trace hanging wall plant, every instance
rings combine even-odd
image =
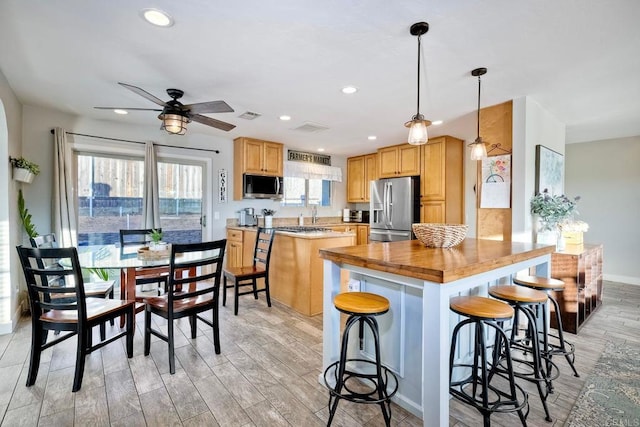
[[[17,181],[28,183],[32,182],[34,177],[40,173],[40,170],[38,165],[22,157],[17,158],[10,157],[10,161],[13,167],[13,179]]]

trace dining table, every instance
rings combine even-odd
[[[149,249],[142,246],[127,246],[123,248],[116,244],[109,244],[105,245],[91,245],[78,248],[78,256],[81,267],[88,269],[107,269],[120,270],[120,299],[125,300],[136,300],[136,275],[138,270],[145,268],[145,274],[151,274],[155,272],[159,274],[168,272],[170,261],[170,250],[157,253],[149,256],[149,251],[140,249]],[[196,260],[202,257],[202,253],[195,252],[184,255],[185,260]],[[121,328],[125,320],[121,319]]]

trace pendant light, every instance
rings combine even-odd
[[[431,121],[425,120],[423,115],[419,113],[420,103],[420,70],[421,48],[421,36],[429,31],[429,24],[425,22],[419,22],[414,24],[410,28],[410,33],[418,38],[418,56],[417,79],[417,113],[413,116],[411,120],[405,123],[405,127],[409,127],[408,143],[412,145],[421,145],[426,144],[428,140],[427,127],[431,125]]]
[[[481,86],[481,76],[487,73],[487,68],[478,68],[471,71],[471,76],[478,76],[478,95],[477,118],[477,137],[475,141],[468,146],[471,148],[471,160],[481,160],[487,157],[487,152],[485,144],[480,136],[480,108]]]

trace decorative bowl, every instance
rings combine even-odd
[[[412,224],[412,229],[418,240],[428,247],[435,248],[448,248],[460,244],[466,236],[468,225],[462,224],[425,223]]]

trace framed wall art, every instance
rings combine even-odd
[[[563,194],[564,175],[564,160],[563,155],[542,145],[536,145],[536,161],[535,194],[541,193],[546,189],[550,195],[559,195]]]

